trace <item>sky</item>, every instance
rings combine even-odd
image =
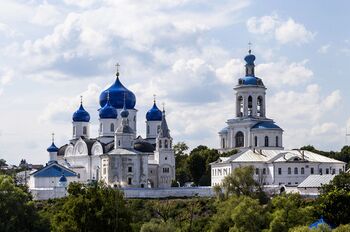
[[[299,1],[255,0],[102,0],[1,0],[0,14],[0,157],[12,164],[18,164],[21,159],[25,159],[30,163],[45,163],[48,159],[46,148],[51,144],[51,132],[55,133],[55,143],[59,146],[66,144],[72,135],[72,115],[79,105],[79,95],[83,96],[84,105],[91,115],[91,136],[97,136],[99,93],[115,81],[116,63],[120,64],[120,79],[124,85],[135,93],[137,100],[136,107],[138,111],[137,133],[145,136],[145,113],[152,107],[153,93],[157,96],[158,105],[165,103],[168,124],[175,142],[183,141],[193,148],[201,144],[214,148],[219,146],[218,132],[224,127],[227,119],[234,117],[235,108],[233,89],[239,77],[244,75],[244,57],[247,53],[249,40],[256,58],[256,76],[262,78],[267,88],[267,116],[284,129],[284,148],[291,149],[310,144],[322,150],[340,150],[346,143],[346,127],[350,128],[350,79],[348,75],[350,52],[350,33],[348,29],[350,1]]]

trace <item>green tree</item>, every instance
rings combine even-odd
[[[230,229],[230,231],[245,232],[253,232],[260,231],[265,228],[266,219],[266,215],[264,210],[262,206],[260,205],[258,200],[247,197],[242,197],[239,203],[233,210],[231,216],[232,220],[234,223],[234,227]]]
[[[350,224],[345,224],[347,225],[341,225],[334,229],[333,232],[349,232],[350,230]]]
[[[188,169],[190,173],[191,177],[191,178],[196,185],[200,184],[199,183],[200,178],[204,175],[206,170],[206,165],[205,167],[206,162],[205,157],[203,157],[199,152],[195,152],[189,156],[188,161]]]
[[[176,230],[175,226],[170,222],[165,222],[161,220],[157,219],[152,219],[151,221],[143,224],[141,228],[140,232],[175,232]]]
[[[16,186],[14,181],[12,177],[4,175],[0,175],[0,231],[4,232],[11,231],[24,231],[22,232],[31,231],[48,231],[49,226],[45,221],[41,219],[37,212],[33,202],[30,194],[25,187]]]
[[[53,231],[83,231],[81,232],[90,231],[130,231],[131,229],[130,225],[131,219],[130,213],[126,207],[122,193],[118,190],[113,189],[100,183],[95,183],[90,186],[76,183],[70,185],[68,190],[69,194],[61,209],[54,217],[52,223]]]
[[[291,228],[301,225],[307,225],[311,223],[315,219],[313,215],[314,215],[314,208],[306,204],[299,194],[283,194],[272,199],[272,207],[273,211],[271,215],[270,230],[272,232],[282,232],[287,231]]]
[[[173,147],[175,155],[175,157],[186,155],[188,154],[185,153],[189,148],[186,143],[182,142],[177,142],[179,143],[176,143]]]
[[[324,185],[321,190],[321,194],[318,200],[321,215],[323,215],[327,221],[331,222],[337,225],[350,223],[350,210],[349,212],[350,204],[350,173],[342,173],[334,177],[334,178],[328,185]]]

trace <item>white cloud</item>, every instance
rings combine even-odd
[[[35,13],[32,19],[31,18],[31,22],[38,25],[47,26],[53,25],[57,24],[61,20],[63,16],[63,12],[61,12],[53,5],[48,4],[46,1],[42,4],[41,4],[35,8]]]
[[[20,35],[21,34],[17,32],[17,31],[13,29],[9,26],[3,23],[0,23],[0,33],[4,35],[5,37],[12,38]]]
[[[327,54],[330,47],[330,44],[327,44],[322,46],[318,49],[318,53],[325,54]]]
[[[339,130],[338,125],[336,123],[332,122],[328,122],[324,123],[321,124],[317,125],[316,125],[311,128],[311,135],[313,136],[324,135],[328,135],[335,131]]]
[[[264,16],[260,18],[254,17],[248,19],[246,24],[248,31],[254,34],[267,35],[273,35],[276,40],[281,44],[294,43],[299,45],[305,43],[307,43],[313,39],[316,33],[311,32],[306,29],[304,25],[296,22],[291,18],[285,21],[281,20],[276,14],[269,16]]]

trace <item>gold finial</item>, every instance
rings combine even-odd
[[[118,63],[116,63],[115,67],[116,65],[117,69],[116,76],[119,77],[119,70],[120,64]]]
[[[81,105],[83,102],[83,96],[81,94],[80,99]]]
[[[155,104],[156,102],[156,94],[153,94],[153,98]]]
[[[252,44],[249,40],[248,46],[249,50],[248,51],[250,55],[251,53],[251,48]]]
[[[50,134],[52,135],[52,143],[54,143],[54,138],[55,134],[54,133]]]

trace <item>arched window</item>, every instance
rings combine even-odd
[[[302,167],[301,170],[301,174],[304,174],[305,172],[304,167]]]
[[[83,128],[83,135],[86,135],[87,133],[87,127],[85,125]]]
[[[238,132],[237,133],[235,137],[236,147],[244,147],[244,134],[240,131]]]
[[[118,140],[118,146],[122,145],[121,144],[120,140]]]
[[[77,127],[73,126],[73,135],[76,135],[76,128]]]
[[[225,149],[225,138],[222,138],[222,148]]]
[[[294,169],[294,174],[298,174],[298,168],[296,166]]]
[[[257,136],[254,137],[254,142],[256,148],[258,145],[258,140]]]
[[[102,123],[100,123],[100,125],[99,130],[101,134],[102,132]]]
[[[262,96],[259,96],[257,99],[257,116],[262,117],[264,116],[263,111],[263,100]]]
[[[164,147],[167,148],[168,148],[168,141],[166,139],[164,142]]]
[[[291,169],[292,168],[288,167],[288,172],[289,176],[291,173]]]
[[[237,105],[238,109],[237,113],[237,117],[242,117],[243,115],[243,97],[241,96],[240,95],[237,99]]]
[[[275,139],[276,147],[280,146],[279,145],[279,139],[277,135]]]
[[[269,140],[268,136],[265,136],[265,147],[268,147],[269,145]]]
[[[162,140],[159,140],[159,148],[162,148]]]
[[[151,133],[150,132],[150,128],[148,124],[147,126],[147,134]]]
[[[136,117],[135,115],[133,119],[134,121],[135,123],[136,121]]]
[[[252,106],[253,108],[252,96],[249,96],[248,99],[248,115],[250,115],[251,117],[252,113]]]
[[[110,127],[110,131],[113,132],[115,131],[114,127],[114,123],[111,123]]]

